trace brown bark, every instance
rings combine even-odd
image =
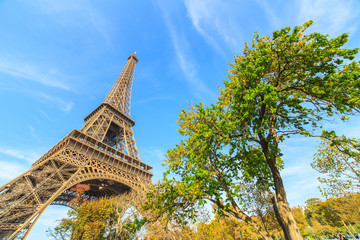
[[[276,165],[276,157],[269,154],[269,146],[262,133],[258,133],[258,135],[263,152],[271,171],[274,182],[275,188],[275,194],[277,202],[277,206],[278,212],[282,221],[279,221],[279,224],[283,223],[283,224],[286,229],[284,232],[285,238],[287,237],[291,240],[304,240],[300,233],[299,229],[293,216],[289,205],[286,197],[286,193],[280,173]],[[270,131],[268,137],[272,137],[277,145],[279,144],[279,138],[276,133],[275,129],[276,115],[272,115],[272,121]]]
[[[276,194],[277,204],[279,211],[280,216],[287,230],[289,235],[288,235],[291,240],[301,240],[303,239],[298,228],[295,220],[291,212],[291,210],[287,201],[286,194],[282,179],[280,175],[280,173],[276,166],[275,161],[274,159],[268,159],[268,164],[270,168],[272,173],[275,186],[275,190]]]
[[[276,202],[275,195],[274,197],[272,193],[271,195],[271,199],[275,215],[277,220],[283,231],[285,240],[290,240],[290,238],[288,230],[285,226],[281,218]]]

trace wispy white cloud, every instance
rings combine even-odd
[[[70,101],[65,100],[62,98],[55,96],[50,95],[40,91],[38,91],[30,93],[34,98],[40,102],[47,104],[53,105],[57,107],[62,111],[65,113],[67,113],[71,111],[74,105],[74,103]]]
[[[192,1],[186,0],[185,3],[189,16],[192,21],[193,25],[198,32],[204,37],[207,42],[223,55],[225,55],[224,54],[218,43],[213,36],[210,35],[205,29],[204,23],[209,23],[210,19],[214,20],[213,16],[211,12],[212,8],[210,8],[207,2],[203,1]],[[219,24],[214,25],[217,27]],[[225,38],[229,38],[226,35]]]
[[[27,239],[31,240],[44,239],[48,239],[52,238],[49,235],[48,230],[54,230],[53,228],[57,226],[59,224],[60,220],[66,217],[68,217],[67,212],[71,209],[68,207],[56,205],[50,205],[50,206],[46,208],[46,209],[37,222],[27,238]]]
[[[67,213],[69,210],[69,208],[62,206],[49,206],[39,220],[39,224],[41,224],[49,228],[52,228],[58,225],[60,219],[67,217]]]
[[[230,4],[224,4],[224,2],[220,0],[212,0],[208,1],[196,0],[185,0],[185,5],[189,16],[195,29],[202,35],[208,44],[225,57],[224,46],[230,48],[231,50],[238,49],[242,38],[241,35],[241,22],[237,20],[239,12],[237,11],[233,11],[233,7],[234,2]]]
[[[41,140],[38,136],[34,127],[30,125],[29,126],[30,134],[33,138],[34,139],[38,142],[41,143]]]
[[[325,33],[333,37],[345,32],[352,34],[357,31],[359,23],[360,6],[360,2],[356,0],[297,0],[292,2],[281,0],[275,0],[270,2],[265,0],[256,0],[258,6],[263,9],[269,21],[274,29],[278,29],[286,26],[301,25],[305,22],[311,19],[315,22],[309,31]]]
[[[188,84],[190,90],[196,98],[200,100],[204,100],[210,97],[211,98],[216,99],[217,95],[210,90],[202,80],[198,77],[196,65],[193,63],[191,58],[189,55],[189,45],[188,41],[186,37],[182,32],[178,32],[172,20],[169,15],[170,15],[166,10],[163,5],[159,4],[161,8],[165,22],[169,30],[172,41],[177,58],[178,62]]]
[[[306,163],[301,163],[296,165],[288,166],[290,167],[285,167],[285,169],[281,171],[281,175],[284,177],[309,176],[311,175],[312,176],[318,175],[316,171],[315,170],[311,168],[310,164],[308,164],[305,162]]]
[[[40,112],[42,116],[44,116],[47,120],[52,121],[52,119],[45,111],[41,110],[38,111]]]
[[[139,149],[140,154],[143,161],[153,167],[153,172],[154,176],[153,177],[153,181],[157,181],[161,179],[162,179],[163,173],[166,169],[165,168],[162,164],[164,163],[166,151],[164,148],[154,146],[150,146],[148,147],[143,147]]]
[[[67,0],[60,2],[56,1],[36,0],[35,0],[31,2],[33,3],[31,4],[35,5],[44,12],[48,14],[53,14],[61,12],[70,11],[74,11],[80,7],[80,1],[65,1]]]
[[[152,147],[145,148],[141,148],[140,150],[141,155],[145,157],[147,159],[154,161],[159,161],[163,162],[165,158],[165,155],[166,153],[164,149],[158,147],[150,146]]]
[[[298,136],[286,140],[282,143],[281,148],[284,154],[283,158],[285,162],[285,169],[280,172],[285,185],[289,202],[293,205],[303,205],[306,200],[311,197],[315,197],[322,198],[319,188],[321,184],[317,178],[323,176],[311,167],[310,163],[313,161],[314,154],[317,150],[320,139],[316,138],[309,138]],[[351,121],[345,123],[340,121],[328,122],[323,123],[324,129],[335,130],[339,135],[344,134],[349,137],[355,137],[359,138],[359,129],[360,117],[354,117]]]
[[[337,35],[343,33],[343,32],[354,33],[357,29],[360,19],[358,18],[360,11],[360,2],[355,0],[298,0],[298,5],[299,13],[297,19],[297,24],[301,24],[306,21],[310,19],[314,19],[314,31],[319,31],[327,33],[331,35]]]
[[[287,195],[288,201],[293,205],[304,205],[304,202],[310,197],[308,196],[315,197],[321,197],[321,195],[318,188],[320,184],[317,178],[321,175],[313,169],[310,165],[310,160],[311,162],[312,157],[309,159],[305,156],[303,161],[293,162],[289,162],[285,169],[281,171],[281,175],[285,184]]]
[[[286,189],[287,193],[287,198],[288,200],[291,204],[293,206],[299,205],[304,206],[305,201],[308,200],[308,199],[310,195],[313,199],[315,197],[322,198],[320,193],[318,189],[320,182],[314,177],[300,177],[302,178],[298,178],[298,180],[294,182]]]
[[[279,10],[280,10],[277,5],[275,8],[274,3],[275,1],[260,0],[256,0],[257,4],[264,10],[267,18],[273,27],[278,28],[284,27],[284,17],[286,17],[282,14],[279,14]],[[283,7],[287,6],[283,3],[280,5]],[[291,9],[288,9],[288,11],[291,11]]]
[[[96,9],[92,8],[89,8],[88,10],[88,14],[91,21],[91,23],[96,31],[101,35],[108,45],[113,47],[111,39],[109,35],[109,24],[101,14],[94,10]]]
[[[87,1],[77,1],[65,0],[60,2],[52,1],[40,0],[36,0],[31,3],[38,9],[49,16],[59,24],[66,26],[70,26],[78,28],[85,28],[89,27],[90,30],[95,30],[105,41],[108,45],[113,46],[109,34],[110,30],[110,22],[106,21],[106,19],[96,8],[96,6]]]
[[[27,61],[23,61],[8,59],[0,58],[0,73],[12,76],[12,77],[29,80],[39,83],[46,86],[54,87],[62,89],[69,90],[70,88],[69,84],[63,79],[70,79],[70,77],[65,75],[61,73],[57,70],[53,68],[48,70],[44,66],[40,68],[40,67],[33,64],[28,63]]]
[[[0,161],[0,165],[2,170],[3,170],[0,175],[0,181],[2,182],[1,186],[2,185],[6,182],[16,177],[21,174],[27,170],[24,164],[20,164],[12,162],[2,161]],[[0,151],[1,153],[1,148]]]
[[[6,147],[2,146],[1,148],[0,146],[0,153],[13,157],[23,160],[28,161],[26,162],[32,163],[36,161],[41,155],[39,152],[35,152],[34,150],[20,150],[8,147]]]
[[[285,168],[280,172],[286,189],[288,201],[290,202],[292,206],[299,205],[304,205],[304,202],[310,197],[321,197],[318,187],[320,183],[317,178],[321,175],[311,167],[310,163],[312,162],[313,156],[316,151],[317,139],[315,138],[308,138],[300,136],[294,136],[294,137],[287,139],[281,144],[281,148],[284,155],[283,157],[285,164]]]
[[[45,71],[46,67],[42,66],[43,67],[28,64],[20,61],[6,61],[0,58],[0,74],[6,74],[14,78],[6,78],[1,87],[9,91],[13,91],[19,94],[28,96],[42,103],[49,105],[53,105],[65,113],[71,112],[74,102],[65,99],[54,94],[46,93],[40,90],[40,86],[32,86],[28,84],[22,84],[27,81],[38,83],[46,87],[52,87],[56,90],[60,89],[61,90],[72,91],[68,83],[74,78],[63,74],[56,70]],[[41,114],[49,119],[49,116],[42,111]],[[48,88],[44,88],[48,92]]]
[[[182,50],[179,44],[178,39],[176,35],[173,35],[173,38],[175,50],[177,55],[178,61],[187,81],[189,85],[189,87],[197,99],[204,100],[208,97],[215,99],[217,95],[210,90],[203,81],[201,81],[197,74],[197,71],[195,66]]]
[[[154,101],[160,101],[158,100],[162,101],[167,100],[172,100],[173,98],[169,96],[157,96],[153,97],[144,99],[138,100],[134,103],[135,105],[138,104],[142,104]]]

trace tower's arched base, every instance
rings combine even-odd
[[[150,183],[152,175],[149,171],[149,166],[77,130],[74,130],[63,139],[33,165],[31,169],[4,185],[0,189],[0,238],[10,239],[19,238],[25,238],[40,216],[50,204],[54,204],[69,205],[69,202],[74,196],[70,189],[79,183],[90,184],[90,190],[85,194],[90,198],[97,198],[103,196],[108,196],[117,195],[132,189],[137,190]]]

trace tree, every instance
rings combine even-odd
[[[207,107],[202,104],[191,106],[188,111],[182,110],[179,116],[179,132],[186,138],[168,152],[166,158],[167,170],[164,176],[164,182],[158,186],[158,191],[162,193],[155,206],[159,211],[179,219],[184,216],[195,217],[192,206],[209,201],[217,205],[217,212],[225,212],[251,225],[265,239],[271,238],[266,231],[242,210],[243,200],[243,193],[238,191],[243,181],[254,182],[261,186],[265,186],[274,193],[280,222],[283,222],[285,235],[292,239],[302,239],[298,228],[289,206],[280,172],[284,164],[280,144],[293,135],[300,135],[308,137],[323,137],[330,138],[336,136],[335,132],[321,130],[323,120],[339,116],[344,122],[352,113],[360,111],[359,86],[360,71],[359,63],[353,60],[359,49],[346,49],[341,47],[348,41],[348,35],[344,34],[332,39],[325,35],[318,33],[303,34],[313,21],[309,21],[303,25],[294,28],[286,27],[278,31],[273,32],[272,36],[261,37],[256,33],[250,47],[246,44],[242,55],[236,56],[231,66],[229,78],[221,92],[217,103]]]
[[[66,233],[73,239],[102,239],[106,231],[106,222],[102,221],[102,219],[110,219],[111,212],[110,202],[104,199],[94,201],[88,201],[78,206],[71,210],[69,214],[70,218],[62,219],[60,225],[55,228],[55,233]]]
[[[68,205],[74,207],[68,213],[68,217],[61,219],[60,223],[53,229],[48,229],[48,235],[54,239],[139,239],[194,239],[193,235],[194,231],[190,228],[177,224],[164,216],[161,216],[151,209],[145,209],[143,205],[146,201],[149,186],[143,185],[135,192],[134,190],[117,196],[94,199],[86,199],[86,192],[90,186],[83,184],[79,184],[70,190],[75,197]],[[207,221],[207,212],[203,209],[199,209],[202,217],[198,220]]]
[[[90,190],[90,185],[86,184],[83,184],[79,183],[74,187],[70,189],[70,193],[74,195],[74,198],[69,201],[68,205],[71,206],[73,205],[76,206],[80,205],[88,200],[88,199],[86,196],[86,192]]]
[[[334,197],[356,192],[360,189],[360,141],[356,139],[349,139],[345,137],[330,140],[326,139],[323,139],[318,148],[318,150],[314,157],[314,162],[310,165],[315,169],[326,176],[324,177],[319,177],[319,181],[327,187],[320,188],[325,197],[329,196]]]
[[[336,198],[330,198],[323,202],[316,198],[307,199],[306,204],[305,215],[307,221],[311,227],[311,231],[312,235],[316,236],[323,235],[334,235],[342,229],[346,232],[352,233],[356,231],[353,227],[360,224],[360,193],[354,194]]]
[[[49,230],[49,235],[56,239],[135,239],[137,235],[137,232],[132,230],[132,225],[136,225],[139,221],[139,216],[146,217],[142,209],[141,205],[144,200],[141,195],[134,192],[126,193],[119,196],[107,198],[102,198],[94,200],[89,200],[76,205],[68,213],[68,217],[61,220],[59,224],[53,230]]]
[[[302,236],[306,236],[307,234],[306,229],[308,226],[308,224],[305,217],[303,209],[300,207],[294,207],[290,209],[295,219],[300,231]]]
[[[227,240],[240,239],[246,235],[246,239],[255,239],[259,236],[252,231],[246,232],[246,226],[241,228],[241,223],[239,220],[229,217],[218,218],[214,219],[208,224],[203,223],[199,223],[197,227],[197,232],[196,239],[200,239]],[[252,234],[250,238],[249,237]]]

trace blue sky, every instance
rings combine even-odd
[[[123,68],[129,55],[136,51],[139,61],[136,67],[133,85],[131,115],[136,124],[134,128],[135,138],[143,161],[155,168],[153,182],[157,182],[162,176],[164,154],[180,140],[176,122],[180,109],[199,102],[214,103],[219,93],[218,87],[227,76],[226,70],[236,54],[241,54],[245,42],[250,42],[255,31],[264,35],[282,27],[299,25],[312,18],[315,25],[310,29],[335,36],[347,31],[351,38],[346,47],[359,47],[360,37],[359,27],[360,13],[360,2],[356,0],[286,0],[222,1],[218,0],[152,1],[80,1],[47,1],[43,0],[21,1],[0,1],[0,105],[2,113],[0,128],[0,149],[1,185],[30,168],[31,164],[73,129],[79,129],[83,124],[83,118],[101,103]],[[319,197],[317,174],[310,166],[316,143],[314,139],[292,138],[283,145],[286,167],[282,173],[291,206],[302,204],[310,197]],[[54,225],[55,220],[64,216],[67,209],[63,207],[50,207],[45,212],[27,239],[46,239],[45,229]],[[338,130],[351,136],[359,137],[360,119],[355,117],[351,122],[343,124],[336,122],[325,123],[329,128]]]

